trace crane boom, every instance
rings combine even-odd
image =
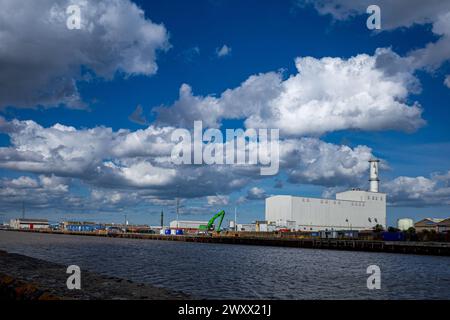
[[[199,226],[199,230],[205,231],[209,231],[212,230],[214,223],[218,218],[220,218],[219,222],[216,228],[216,231],[219,232],[225,215],[225,211],[223,210],[222,210],[216,214],[211,218],[206,226],[205,225],[201,225]]]

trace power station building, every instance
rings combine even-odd
[[[354,189],[336,194],[336,199],[325,199],[282,195],[267,197],[265,205],[265,217],[267,221],[281,227],[285,227],[293,230],[306,231],[333,230],[360,230],[371,229],[377,225],[386,226],[386,194],[379,192],[379,180],[378,176],[379,160],[370,160],[370,190],[366,191]]]

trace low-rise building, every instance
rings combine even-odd
[[[32,230],[43,229],[47,229],[49,228],[49,224],[48,220],[44,219],[28,219],[21,218],[17,219],[11,219],[10,223],[10,227],[13,229],[22,230]]]
[[[414,224],[414,228],[415,228],[417,232],[421,232],[426,230],[429,231],[434,231],[438,232],[438,224],[444,221],[444,219],[432,218],[426,218],[424,219],[419,221]]]
[[[79,221],[63,221],[61,224],[63,229],[66,230],[67,230],[71,227],[69,226],[88,226],[97,224],[93,222]]]
[[[252,231],[252,232],[256,231],[256,224],[237,224],[236,226],[237,231]]]
[[[438,232],[444,233],[445,232],[449,232],[450,230],[450,218],[448,218],[438,223],[437,228],[438,228]]]
[[[207,225],[208,223],[208,221],[187,221],[175,220],[170,222],[170,228],[189,229],[199,229],[200,225]]]
[[[275,224],[272,224],[267,221],[255,221],[255,231],[260,232],[272,232],[277,230],[275,229],[277,229]]]

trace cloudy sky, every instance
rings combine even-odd
[[[375,1],[381,8],[382,30],[368,30],[366,8],[374,1],[356,0],[291,0],[281,1],[195,0],[148,1],[116,0],[0,0],[0,200],[0,221],[21,215],[23,203],[28,215],[52,220],[71,219],[122,222],[126,213],[131,223],[159,224],[159,212],[163,209],[168,220],[175,218],[175,198],[180,198],[182,219],[206,219],[221,208],[232,214],[237,206],[240,221],[247,222],[264,218],[264,197],[275,194],[288,194],[333,197],[336,192],[352,187],[367,188],[368,160],[374,156],[382,160],[381,191],[388,193],[388,222],[393,225],[399,217],[450,217],[450,125],[450,2],[434,0]],[[257,166],[175,165],[169,160],[173,145],[171,134],[176,128],[191,128],[195,120],[202,120],[205,128],[278,128],[280,132],[280,171],[276,176],[262,177]],[[74,3],[81,8],[81,29],[68,30],[66,8]]]

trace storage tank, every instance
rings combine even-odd
[[[398,220],[398,229],[402,230],[400,231],[405,231],[412,227],[414,227],[414,221],[412,219],[408,218],[403,218]]]

